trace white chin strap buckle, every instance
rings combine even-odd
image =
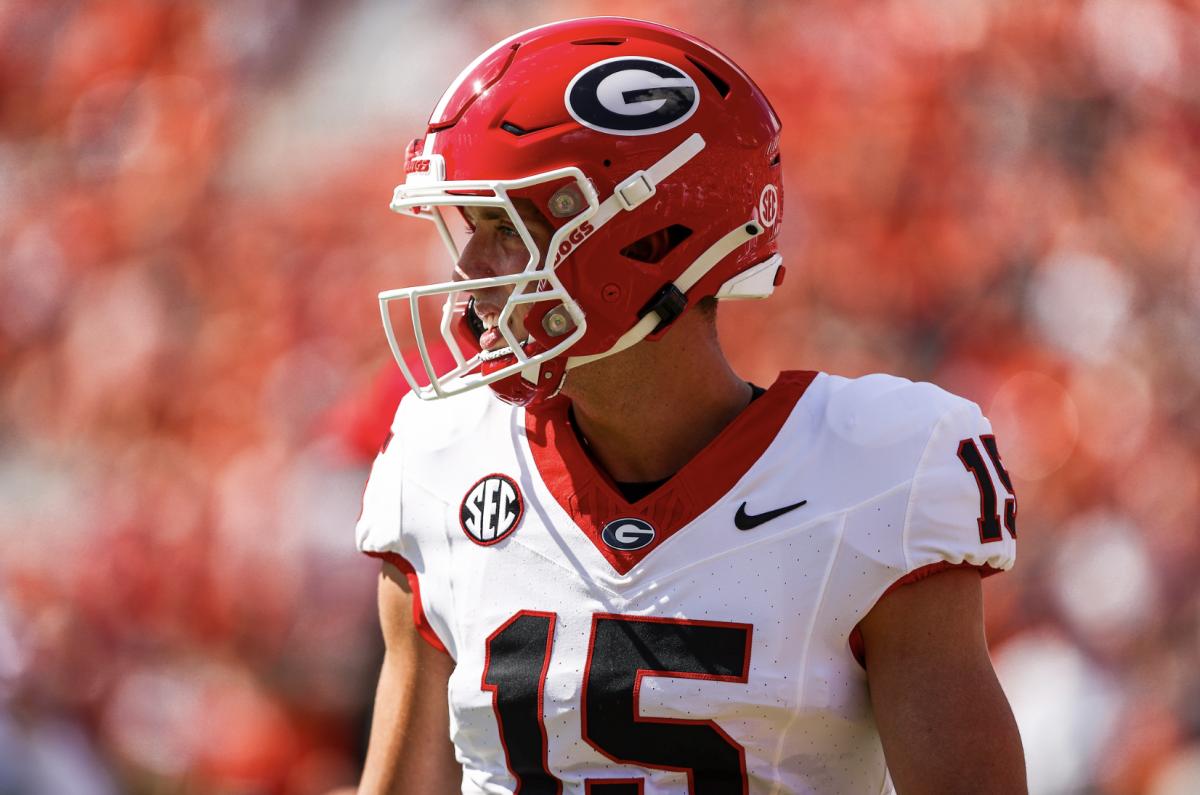
[[[656,187],[645,171],[638,171],[617,185],[614,194],[618,202],[624,210],[631,211],[646,201],[656,193]]]

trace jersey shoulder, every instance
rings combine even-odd
[[[1009,569],[1015,561],[1016,497],[989,422],[977,404],[931,384],[880,374],[854,378],[827,376],[820,380],[820,429],[827,448],[840,451],[855,463],[852,476],[907,491],[902,514],[891,524],[900,530],[902,570],[911,572],[929,565],[974,565],[992,570]]]
[[[827,375],[823,380],[824,393],[823,397],[824,421],[828,430],[849,442],[872,447],[884,446],[908,441],[919,445],[928,440],[933,428],[954,415],[961,415],[964,420],[974,417],[982,420],[982,413],[976,404],[928,382],[914,382],[902,377],[884,374],[871,374],[855,378]]]
[[[983,421],[977,406],[934,385],[878,373],[857,378],[820,374],[813,381],[798,406],[799,412],[791,426],[792,448],[784,453],[785,457],[793,455],[817,461],[816,472],[824,487],[844,496],[843,501],[856,502],[909,483],[914,478],[935,428],[950,418],[965,425]]]
[[[364,493],[362,511],[356,529],[357,546],[363,553],[390,552],[407,556],[402,530],[405,520],[406,493],[416,488],[422,493],[436,495],[445,491],[445,478],[474,460],[487,459],[489,449],[506,449],[515,408],[498,400],[488,389],[478,389],[447,400],[423,401],[410,392],[399,403],[385,441],[373,464]]]
[[[405,395],[398,406],[391,428],[393,438],[398,439],[409,453],[417,455],[433,453],[470,441],[487,424],[511,415],[514,409],[501,401],[488,389],[476,389],[448,399],[423,401],[411,392]]]

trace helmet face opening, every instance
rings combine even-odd
[[[379,294],[382,319],[390,346],[412,391],[424,399],[447,397],[510,377],[520,377],[536,385],[541,364],[564,353],[587,332],[585,316],[553,271],[562,260],[561,245],[582,228],[599,206],[595,191],[579,169],[560,169],[518,180],[500,181],[447,181],[426,175],[396,187],[391,207],[394,211],[433,222],[449,257],[451,281],[387,291]],[[525,190],[559,184],[549,203],[561,213],[575,208],[574,216],[553,231],[547,243],[540,249],[527,218],[516,206]],[[495,227],[510,237],[509,248],[523,249],[524,263],[517,266],[488,261],[475,268],[467,264],[469,245],[479,223]],[[397,328],[409,330],[422,367],[412,369],[402,353],[401,339],[408,342],[410,335],[398,335]],[[455,366],[439,371],[434,361],[440,345],[448,349]],[[431,329],[429,302],[442,303]],[[489,311],[481,310],[485,299]]]
[[[485,51],[449,85],[423,135],[408,148],[404,183],[395,189],[392,210],[433,222],[451,259],[446,282],[383,292],[378,296],[388,341],[413,392],[421,399],[443,398],[486,385],[511,403],[537,402],[557,394],[568,371],[658,337],[676,317],[705,298],[759,298],[768,296],[783,274],[776,248],[782,205],[778,118],[761,92],[735,64],[704,43],[672,28],[631,19],[595,18],[554,23],[518,33]],[[498,228],[507,238],[492,261],[472,228],[486,224],[487,237]],[[536,206],[539,222],[531,222],[524,200]],[[412,347],[418,356],[405,359],[400,350]]]

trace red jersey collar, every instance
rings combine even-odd
[[[596,465],[580,443],[568,416],[569,401],[562,400],[525,412],[525,436],[538,473],[558,503],[619,574],[625,574],[663,542],[717,502],[740,480],[768,447],[817,373],[809,371],[782,372],[773,385],[739,414],[714,439],[663,485],[636,502],[627,503],[609,476]],[[653,538],[642,547],[626,550],[615,548],[602,539],[605,526],[620,519],[637,519],[653,528]]]

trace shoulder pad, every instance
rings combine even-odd
[[[943,416],[956,410],[967,409],[980,410],[973,403],[926,382],[913,382],[904,378],[883,374],[872,374],[852,379],[830,375],[825,406],[825,422],[831,431],[854,444],[876,447],[900,443],[908,439],[925,441]]]
[[[411,392],[404,397],[399,406],[392,427],[392,433],[409,450],[415,452],[430,452],[447,448],[476,433],[480,425],[498,413],[512,412],[514,409],[494,396],[490,389],[480,388],[443,400],[423,401]]]

